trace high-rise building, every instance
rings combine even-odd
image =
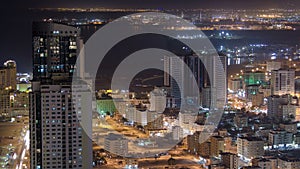
[[[279,95],[294,94],[295,92],[295,69],[281,69],[277,70],[273,70],[272,72],[271,79],[271,89],[272,95]]]
[[[181,105],[181,101],[184,96],[181,95],[184,95],[183,91],[185,87],[184,84],[185,84],[184,75],[185,74],[184,69],[184,62],[180,59],[182,58],[174,57],[167,57],[166,55],[165,59],[165,69],[169,69],[164,71],[167,72],[169,72],[169,76],[165,74],[165,78],[166,78],[165,82],[166,84],[169,82],[171,89],[171,96],[174,97],[176,107],[180,107]],[[167,66],[166,64],[170,63]]]
[[[0,89],[5,89],[14,90],[15,92],[17,85],[17,69],[16,62],[12,60],[9,60],[4,63],[3,67],[0,68]]]
[[[164,86],[166,87],[170,87],[171,83],[170,80],[171,82],[171,78],[169,72],[170,74],[170,57],[168,56],[164,56]]]
[[[213,103],[212,102],[213,100],[212,95],[211,95],[213,90],[209,87],[206,87],[202,89],[201,98],[201,103],[202,107],[206,108],[210,108],[211,107]]]
[[[140,125],[144,126],[148,125],[148,129],[162,129],[163,127],[163,122],[162,113],[159,113],[155,111],[149,111],[142,107],[143,108],[129,104],[125,109],[125,113],[124,115],[127,120],[132,123],[136,123]]]
[[[186,55],[188,56],[171,57],[165,56],[164,60],[165,60],[164,66],[165,72],[170,72],[164,74],[164,82],[166,86],[168,83],[171,88],[171,96],[175,97],[175,102],[178,107],[186,101],[189,96],[193,97],[197,89],[200,93],[203,88],[212,88],[209,90],[210,94],[215,91],[220,91],[216,96],[209,100],[213,103],[211,104],[206,104],[210,106],[215,106],[217,100],[218,101],[225,100],[227,92],[227,77],[226,79],[227,69],[226,56],[214,57],[205,56],[202,60],[195,55]],[[194,100],[195,104],[199,104],[201,97],[197,96],[199,100]],[[193,84],[192,82],[193,77],[197,84],[197,85]],[[218,58],[222,61],[222,65],[219,65]],[[186,69],[190,69],[190,73]],[[209,77],[209,72],[212,77]],[[225,104],[223,102],[219,104]]]
[[[204,76],[203,85],[200,87],[209,87],[211,91],[211,99],[210,97],[211,102],[209,108],[219,108],[224,107],[225,101],[227,97],[228,82],[227,81],[227,56],[223,55],[221,55],[217,57],[204,57],[203,60],[203,64],[205,65],[205,69],[206,71],[202,74],[200,74],[200,76]]]
[[[297,104],[283,104],[282,107],[282,112],[281,116],[282,115],[281,119],[286,120],[284,121],[291,120],[295,120],[297,115],[297,111],[298,113],[300,109],[300,106]]]
[[[83,92],[79,94],[73,93],[71,79],[75,70],[75,65],[82,41],[80,39],[80,30],[74,27],[56,23],[48,22],[33,22],[33,72],[32,91],[30,95],[30,168],[38,169],[49,168],[91,168],[92,164],[92,144],[91,140],[88,136],[92,134],[89,126],[83,127],[80,121],[87,121],[89,117],[86,113],[92,113],[91,99]],[[76,84],[78,90],[82,91],[87,90],[85,85]]]
[[[263,92],[260,92],[256,93],[256,94],[252,96],[252,100],[251,103],[252,101],[252,106],[256,106],[259,107],[264,104],[264,93]]]
[[[45,22],[34,22],[32,27],[33,35],[32,39],[33,47],[33,81],[50,82],[54,80],[58,81],[61,79],[65,81],[73,76],[75,69],[76,60],[80,50],[79,47],[81,46],[82,40],[80,37],[80,29],[62,24],[53,23]]]
[[[136,109],[134,105],[129,104],[129,105],[125,107],[125,117],[128,121],[133,122],[137,121],[136,120]]]

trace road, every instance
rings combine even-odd
[[[29,168],[28,164],[24,163],[24,160],[26,153],[29,149],[29,130],[27,130],[23,139],[21,139],[22,143],[21,146],[19,146],[17,153],[17,157],[14,163],[14,168],[17,169]]]

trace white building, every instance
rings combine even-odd
[[[131,105],[127,105],[129,106],[126,106],[125,111],[125,117],[128,121],[135,122],[136,120],[136,112],[135,114],[136,109],[135,106]]]
[[[181,140],[182,139],[184,135],[183,134],[183,129],[179,126],[173,126],[172,128],[172,132],[173,140]]]
[[[148,121],[148,117],[147,119],[148,115],[148,111],[147,110],[145,111],[136,110],[135,113],[136,113],[136,117],[135,122],[137,122],[137,123],[142,125],[143,126],[147,125]]]
[[[109,135],[105,137],[104,142],[104,149],[110,152],[111,153],[122,156],[126,156],[128,153],[128,140],[120,135],[115,134],[111,133]]]
[[[151,121],[152,120],[153,122],[152,116],[149,116],[148,110],[140,110],[136,108],[136,107],[132,105],[128,105],[125,110],[125,117],[128,121],[133,122],[135,122],[144,126],[148,124],[147,123]],[[150,119],[148,121],[148,117],[152,119]]]
[[[197,113],[184,113],[180,112],[179,115],[179,126],[180,126],[184,129],[188,129],[188,130],[192,129],[196,121],[197,117]]]
[[[160,113],[164,112],[166,105],[166,95],[164,91],[158,88],[155,88],[154,90],[150,92],[150,96],[149,100],[150,102],[150,106],[149,110],[151,111],[155,111]]]

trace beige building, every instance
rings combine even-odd
[[[199,152],[199,155],[206,158],[210,157],[211,151],[211,142],[209,141],[205,141],[207,142],[204,142],[199,145],[199,150],[198,148]]]
[[[278,158],[278,169],[299,169],[300,163],[300,159],[295,158],[283,157],[282,158]]]
[[[264,104],[264,93],[260,92],[256,93],[256,94],[252,96],[252,106],[260,106]]]
[[[251,159],[259,157],[263,155],[264,155],[264,141],[261,139],[257,137],[239,137],[237,140],[237,147],[238,155],[248,159]]]
[[[239,159],[238,155],[231,153],[221,153],[221,157],[222,163],[225,167],[227,169],[238,169],[238,163]]]
[[[225,151],[225,141],[223,137],[219,136],[212,136],[210,140],[211,140],[211,156],[216,157],[217,157],[221,154],[220,153]]]
[[[247,127],[248,125],[248,117],[244,114],[236,114],[236,116],[234,118],[234,123],[237,128]]]
[[[251,160],[253,166],[258,166],[262,168],[263,169],[273,169],[277,168],[278,162],[277,158],[254,158],[256,159],[252,159],[252,162]]]
[[[243,86],[242,83],[243,82],[242,79],[230,79],[229,82],[229,89],[233,91],[233,92],[237,92],[238,90],[242,89]]]
[[[270,72],[274,70],[277,70],[281,68],[282,67],[282,63],[278,61],[271,61],[267,62],[267,71]]]
[[[16,62],[11,60],[5,62],[3,67],[1,68],[0,69],[0,89],[7,89],[14,90],[15,92],[17,85],[17,73]]]
[[[284,131],[290,132],[294,134],[298,133],[297,132],[297,126],[298,122],[289,122],[285,123],[282,123],[279,125],[281,129],[286,130]]]
[[[10,100],[10,94],[8,90],[0,90],[0,112],[1,116],[8,116],[10,112],[11,108],[10,110],[11,107]]]
[[[199,143],[200,132],[196,132],[192,135],[188,135],[187,138],[188,151],[191,153],[196,154],[197,154],[199,149],[200,144]]]

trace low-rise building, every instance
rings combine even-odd
[[[225,167],[227,169],[238,169],[238,163],[239,159],[237,154],[230,153],[228,152],[223,152],[225,153],[221,153],[221,159],[222,163]]]
[[[293,133],[288,132],[284,130],[272,130],[269,134],[269,145],[275,148],[276,148],[281,145],[286,146],[288,144],[292,144],[293,142]]]
[[[278,169],[299,169],[300,164],[300,160],[299,158],[287,157],[280,157],[282,158],[278,158]]]
[[[238,155],[247,159],[251,159],[263,156],[264,154],[264,142],[261,138],[255,137],[239,137],[237,140],[237,147]]]
[[[276,167],[278,166],[274,166],[271,160],[264,158],[254,158],[256,159],[252,159],[252,161],[251,161],[253,166],[258,166],[262,168],[263,169],[274,169],[271,167]]]

